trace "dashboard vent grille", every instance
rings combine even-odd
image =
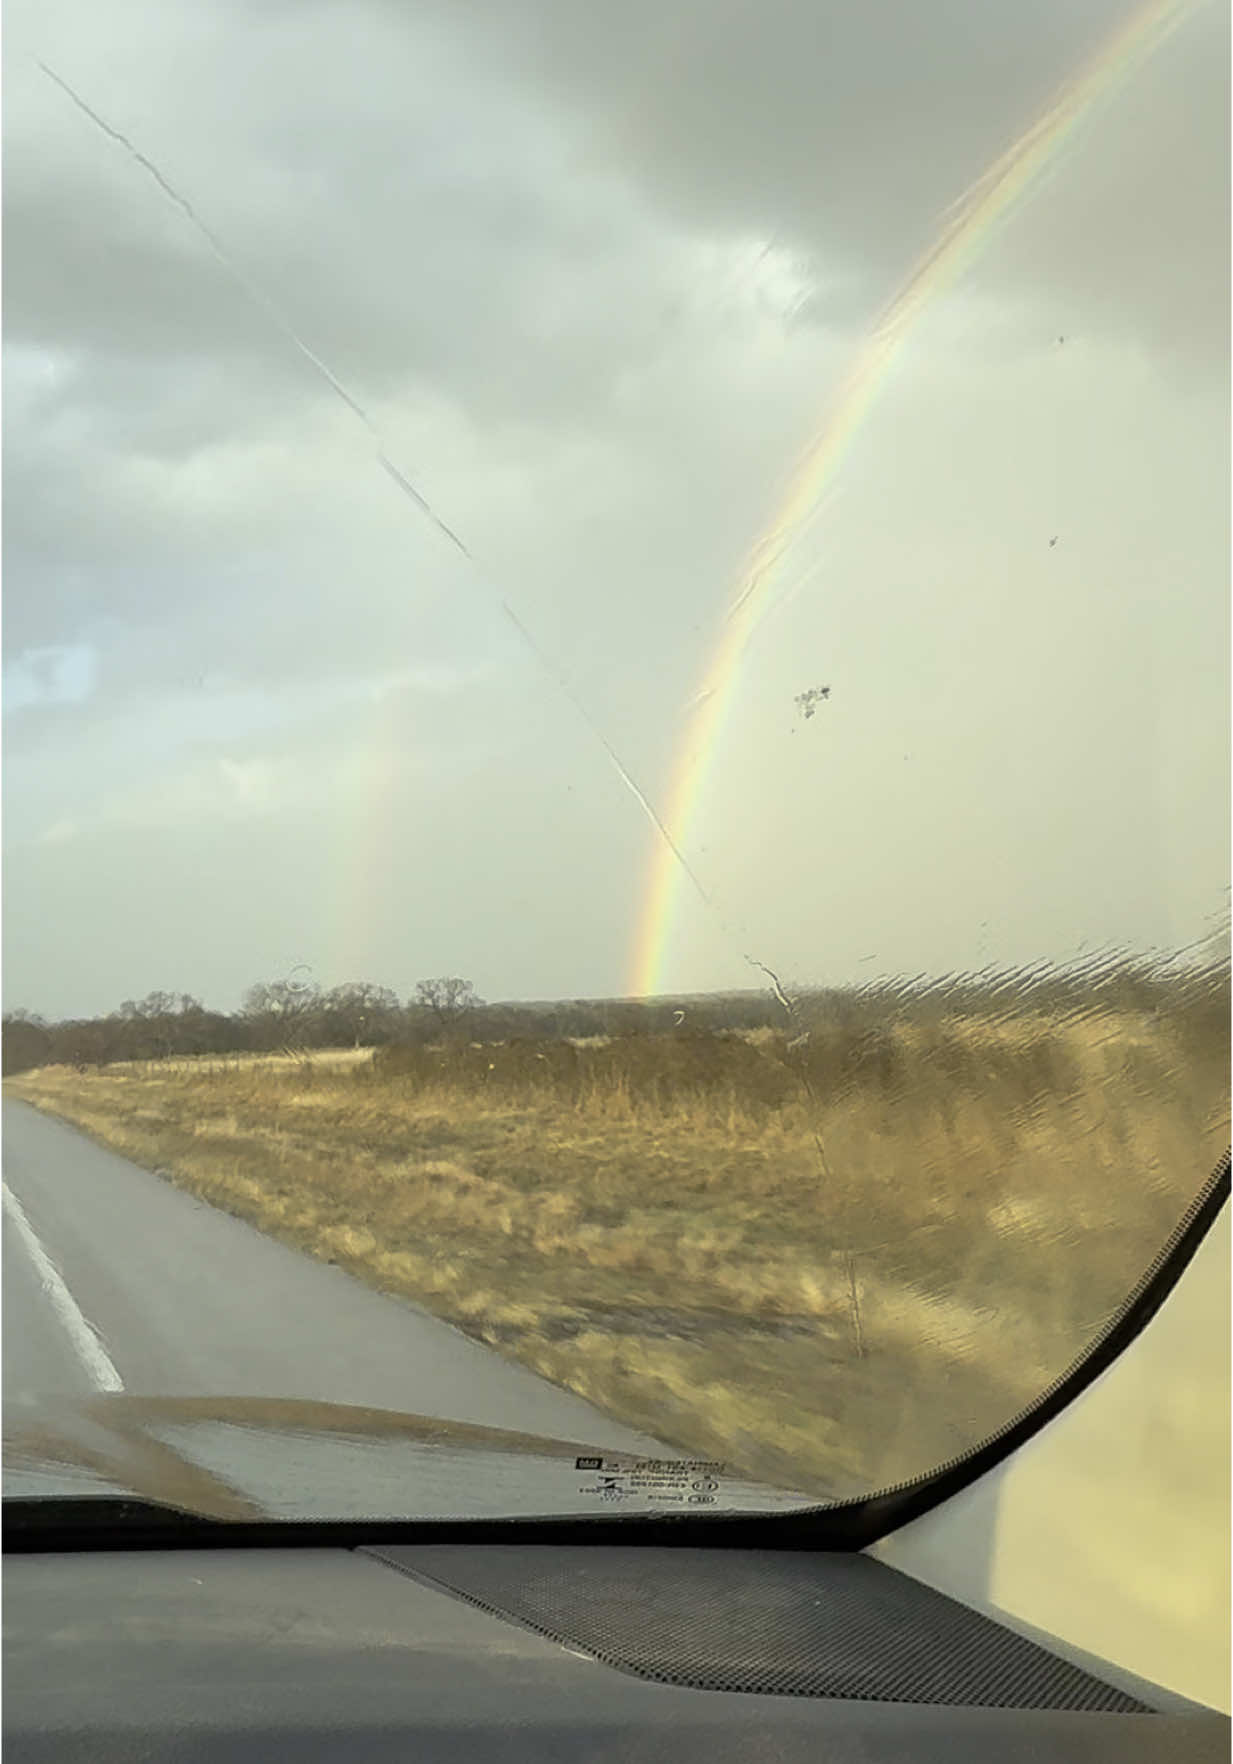
[[[663,1550],[599,1546],[564,1551],[552,1546],[494,1546],[476,1550],[434,1545],[366,1549],[364,1553],[620,1670],[669,1684],[710,1690],[998,1708],[1148,1713],[1148,1706],[960,1603],[864,1555],[678,1548]]]

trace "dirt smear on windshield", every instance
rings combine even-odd
[[[837,1061],[805,1098],[771,1070],[784,1051],[764,1034],[683,1047],[657,1035],[561,1050],[561,1043],[393,1049],[373,1057],[147,1062],[83,1072],[52,1066],[8,1082],[5,1090],[65,1119],[176,1185],[379,1289],[417,1303],[629,1424],[761,1478],[841,1497],[910,1478],[964,1451],[1010,1419],[1089,1345],[1151,1261],[1228,1143],[1227,1015],[1189,1021],[1183,1008],[1174,1017],[1110,1011],[1058,1021],[963,1017],[889,1025],[872,1059]],[[820,1178],[817,1132],[826,1136],[829,1178]]]

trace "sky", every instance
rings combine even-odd
[[[800,985],[1071,961],[1101,948],[1168,953],[1203,937],[1227,897],[1229,837],[1229,16],[1218,0],[1197,0],[1155,52],[1120,75],[947,287],[922,306],[806,518],[785,537],[718,728],[700,754],[697,699],[754,551],[875,326],[962,196],[1139,13],[1119,0],[715,4],[572,0],[103,0],[9,0],[4,81],[4,1002],[56,1016],[96,1013],[160,987],[233,1009],[248,984],[307,970],[324,986],[370,978],[407,995],[425,975],[460,973],[489,998],[605,996],[760,985],[760,963]],[[676,881],[653,896],[666,838]],[[824,684],[830,692],[806,718],[797,697]]]

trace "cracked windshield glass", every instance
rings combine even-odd
[[[704,4],[593,0],[221,0],[12,0],[5,75],[4,1385],[11,1493],[125,1491],[221,1514],[723,1511],[841,1500],[928,1476],[1011,1423],[1100,1339],[1184,1221],[1229,1142],[1229,14],[1216,0]]]

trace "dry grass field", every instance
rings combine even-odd
[[[450,1046],[119,1065],[85,1073],[51,1066],[9,1081],[6,1090],[62,1117],[176,1184],[382,1289],[414,1300],[626,1421],[767,1479],[838,1495],[922,1474],[1006,1421],[1087,1345],[1147,1266],[1228,1143],[1228,995],[1205,992],[1172,1010],[906,1016],[877,1030],[818,1032],[802,1052],[770,1032]]]

